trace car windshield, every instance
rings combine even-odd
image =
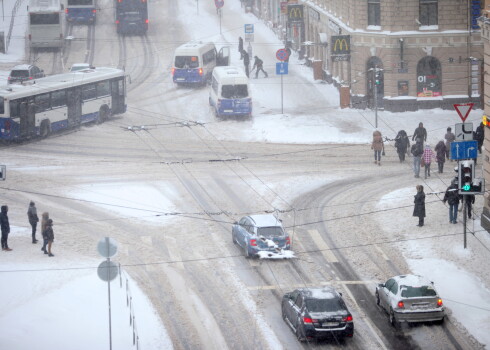
[[[20,78],[25,78],[29,77],[29,72],[26,70],[13,70],[10,75],[11,77]]]
[[[436,291],[430,286],[413,287],[409,286],[402,286],[402,289],[401,296],[405,298],[424,297],[436,296]]]
[[[198,68],[199,66],[199,61],[197,56],[176,56],[175,61],[175,67],[178,68]]]
[[[259,236],[268,237],[279,237],[284,235],[284,233],[281,227],[276,227],[278,226],[274,227],[261,227],[257,229],[257,233]]]
[[[333,312],[345,309],[342,306],[339,299],[307,299],[306,302],[306,306],[309,312]]]
[[[248,91],[246,83],[241,85],[223,85],[222,88],[222,97],[225,98],[244,98],[248,97]]]
[[[126,12],[121,16],[127,21],[137,21],[141,20],[141,16],[139,12]]]

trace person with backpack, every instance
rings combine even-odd
[[[421,139],[421,142],[423,142],[427,141],[427,132],[425,128],[424,129],[423,124],[424,123],[420,122],[418,128],[416,128],[412,137],[412,141],[417,139],[417,138]]]
[[[407,154],[410,146],[410,141],[405,130],[400,130],[395,138],[395,147],[397,151],[397,153],[399,157],[400,163],[404,162],[405,160],[405,154]]]
[[[481,122],[479,126],[477,128],[475,132],[475,139],[478,143],[478,151],[481,155],[481,150],[484,140],[484,132],[485,128],[483,122]]]
[[[444,141],[441,140],[436,146],[435,148],[436,156],[436,160],[438,164],[438,173],[443,173],[443,169],[446,157],[446,146],[444,142]]]
[[[443,201],[444,205],[447,201],[449,205],[449,222],[455,224],[457,223],[457,219],[458,207],[460,199],[460,197],[457,183],[454,179],[450,185],[447,189],[444,196]]]
[[[255,59],[254,64],[252,70],[256,69],[256,73],[255,77],[257,80],[259,72],[260,71],[262,71],[267,79],[268,75],[263,68],[263,62],[258,56],[254,56]]]
[[[422,140],[419,138],[417,138],[416,143],[412,145],[411,150],[411,152],[413,156],[413,164],[414,176],[415,178],[419,178],[420,168],[421,162],[421,158],[424,152],[423,147]]]

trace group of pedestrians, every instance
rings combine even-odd
[[[243,38],[239,36],[238,51],[240,54],[240,59],[243,60],[244,68],[247,77],[249,77],[250,73],[254,71],[255,69],[255,78],[257,79],[260,71],[261,72],[262,72],[266,78],[268,77],[268,73],[264,70],[263,65],[263,61],[259,57],[255,55],[254,58],[254,62],[251,72],[250,69],[250,59],[251,53],[249,54],[245,49],[244,51],[243,42]]]
[[[51,251],[52,245],[54,241],[53,221],[49,217],[49,213],[45,211],[42,215],[41,228],[43,243],[41,250],[50,257],[54,256]],[[10,231],[10,227],[8,215],[8,205],[2,205],[0,209],[1,244],[2,248],[2,251],[13,251],[8,245],[8,238]],[[38,241],[36,237],[37,225],[39,221],[39,218],[37,214],[37,209],[34,202],[30,201],[27,212],[28,220],[31,226],[32,243],[36,244]]]

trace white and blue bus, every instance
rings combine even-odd
[[[217,66],[224,66],[228,65],[229,59],[229,47],[223,47],[218,54],[215,45],[211,42],[204,43],[202,42],[190,42],[180,46],[175,50],[172,70],[173,82],[178,84],[197,85],[203,85],[210,80],[213,69]]]
[[[52,132],[77,126],[81,124],[94,121],[103,122],[112,115],[126,112],[125,95],[125,74],[123,70],[112,68],[99,67],[85,69],[74,72],[55,75],[35,80],[31,85],[11,85],[0,87],[0,140],[19,141],[39,136],[46,137]]]
[[[250,93],[249,80],[244,71],[240,68],[229,66],[224,67],[216,67],[213,71],[209,99],[209,103],[214,108],[216,116],[220,117],[227,116],[245,116],[250,117],[252,114],[252,100]]]
[[[96,0],[67,0],[67,6],[65,10],[66,18],[67,21],[70,22],[85,23],[94,24],[96,20]]]
[[[62,48],[64,41],[62,16],[63,14],[63,10],[60,0],[30,0],[28,7],[29,24],[28,35],[29,43],[31,48]]]

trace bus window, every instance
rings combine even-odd
[[[12,101],[10,101],[10,117],[13,118],[19,117],[19,112],[18,108],[19,108],[20,101],[16,100]]]
[[[93,0],[68,0],[68,6],[86,6],[93,5]]]
[[[44,93],[46,94],[42,94],[35,96],[35,100],[34,101],[36,108],[36,113],[39,113],[47,110],[50,109],[50,98],[49,93]]]
[[[203,54],[203,63],[206,64],[212,62],[214,62],[216,59],[216,53],[215,49],[213,49]]]
[[[244,98],[248,97],[248,91],[247,86],[248,85],[245,84],[241,85],[223,85],[222,88],[222,97],[225,98]]]
[[[4,104],[4,99],[1,95],[0,98],[0,114],[4,114],[5,113]]]
[[[90,84],[82,87],[82,100],[86,100],[95,99],[96,97],[96,89],[95,84]]]
[[[46,14],[39,14],[31,13],[30,16],[30,24],[33,25],[37,25],[56,24],[60,24],[60,18],[58,13]]]
[[[176,56],[175,59],[175,67],[178,68],[198,68],[199,66],[199,60],[197,56]]]
[[[110,95],[110,88],[109,81],[103,81],[96,84],[97,91],[97,97],[101,97]]]
[[[55,91],[51,93],[51,104],[53,108],[55,107],[59,107],[67,105],[66,104],[66,96],[65,91]]]

